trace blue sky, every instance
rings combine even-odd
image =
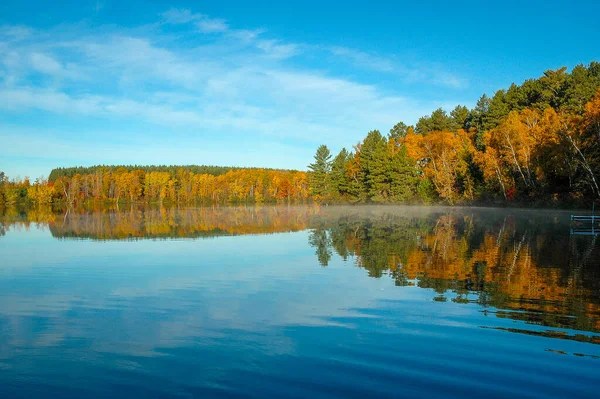
[[[206,164],[305,169],[319,144],[327,144],[334,153],[359,141],[373,128],[386,132],[399,120],[410,124],[440,106],[449,110],[459,103],[472,107],[480,96],[542,74],[543,70],[600,60],[600,24],[596,23],[600,10],[599,2],[505,1],[490,5],[485,2],[350,2],[304,1],[300,3],[248,1],[111,1],[45,2],[4,0],[0,6],[0,168],[10,176],[46,176],[53,167],[101,164]]]

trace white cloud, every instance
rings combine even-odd
[[[188,23],[193,21],[197,18],[197,14],[193,14],[190,10],[186,9],[180,9],[172,8],[161,14],[165,22],[175,24],[181,24]]]
[[[236,40],[243,45],[252,46],[263,51],[267,57],[278,59],[283,59],[291,57],[298,54],[300,45],[292,43],[285,43],[280,40],[274,39],[263,39],[259,37],[266,31],[262,29],[249,30],[245,29],[232,29],[224,19],[212,18],[204,14],[194,13],[186,9],[172,9],[162,14],[164,21],[169,24],[186,24],[193,23],[199,32],[209,34],[223,34],[228,38]]]
[[[0,41],[15,42],[21,41],[26,39],[32,36],[34,32],[33,29],[25,26],[19,25],[9,26],[11,25],[4,25],[0,27]]]
[[[59,75],[63,73],[62,65],[53,58],[47,55],[40,53],[31,53],[30,58],[31,64],[34,69],[40,72],[51,75]]]
[[[277,40],[259,40],[255,43],[257,47],[262,50],[270,57],[281,59],[289,58],[299,53],[299,47],[295,44],[283,44]]]
[[[260,29],[250,30],[243,29],[239,30],[228,31],[228,35],[230,37],[239,40],[240,42],[248,44],[256,40],[261,34],[265,33],[265,29]]]
[[[203,14],[196,14],[186,9],[171,9],[161,14],[165,22],[171,24],[184,24],[193,22],[200,32],[209,33],[220,33],[228,31],[229,27],[225,20],[219,19],[211,18]]]
[[[10,110],[31,109],[36,109],[60,114],[85,115],[95,114],[102,109],[100,99],[96,97],[87,97],[79,99],[75,99],[68,95],[62,92],[58,92],[48,89],[21,88],[17,89],[8,89],[0,90],[0,109]]]
[[[389,60],[364,52],[344,47],[334,46],[329,49],[333,55],[347,58],[357,65],[363,67],[383,72],[395,72],[399,67]]]
[[[0,53],[4,54],[0,57],[0,65],[2,65],[2,68],[0,68],[0,76],[3,82],[7,86],[11,86],[17,83],[19,79],[19,75],[21,71],[21,57],[18,52],[11,49],[6,45],[2,45],[0,42]]]
[[[340,58],[349,60],[352,64],[360,68],[394,75],[405,82],[414,83],[421,83],[426,82],[429,84],[457,89],[464,88],[467,84],[466,80],[452,74],[435,65],[427,64],[415,64],[410,67],[393,57],[384,57],[379,55],[345,47],[334,46],[324,48],[335,56]]]
[[[458,89],[463,88],[467,86],[467,82],[466,80],[441,70],[438,67],[437,69],[433,69],[432,73],[433,83],[449,87]]]
[[[215,19],[204,18],[197,20],[196,25],[201,32],[210,33],[226,32],[229,28],[227,24],[224,20],[220,19]]]

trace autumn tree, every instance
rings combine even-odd
[[[588,190],[581,186],[581,190],[590,191],[592,196],[596,198],[600,198],[600,185],[598,173],[600,169],[600,91],[599,89],[593,99],[585,105],[585,111],[583,117],[579,118],[574,118],[576,124],[573,128],[573,118],[570,126],[566,122],[561,132],[573,150],[576,161],[581,166],[582,172],[582,178],[586,181]]]
[[[44,178],[39,178],[35,180],[34,184],[29,187],[27,191],[28,196],[35,204],[42,205],[46,205],[52,203],[55,193],[54,185],[49,184]]]
[[[345,171],[348,183],[348,193],[353,198],[353,202],[358,201],[364,201],[365,197],[364,193],[365,191],[361,175],[361,143],[358,143],[353,146],[354,151],[349,154],[345,167]]]
[[[460,192],[457,187],[458,176],[467,174],[469,156],[473,153],[474,148],[467,133],[462,129],[457,132],[439,131],[433,132],[425,136],[416,134],[407,135],[405,142],[408,154],[424,171],[425,175],[431,179],[439,196],[450,203],[454,203],[463,196],[469,197],[471,190]]]

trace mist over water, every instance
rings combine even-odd
[[[177,208],[129,206],[115,209],[53,211],[45,208],[0,210],[0,398],[153,397],[467,397],[597,397],[600,352],[600,247],[595,236],[571,236],[569,212],[473,208],[267,206],[255,207]]]

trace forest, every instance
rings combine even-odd
[[[26,202],[40,204],[65,203],[71,205],[79,205],[94,202],[132,202],[143,201],[155,203],[245,203],[249,202],[256,203],[284,201],[305,201],[308,197],[308,184],[307,173],[293,170],[249,169],[233,169],[223,173],[219,167],[196,167],[200,170],[215,170],[217,174],[201,173],[194,173],[192,168],[178,167],[167,167],[163,172],[160,167],[129,168],[125,167],[99,167],[89,168],[90,173],[72,173],[80,168],[66,168],[52,174],[53,180],[36,179],[32,184],[27,178],[10,182],[1,174],[0,190],[4,204],[16,204]]]
[[[569,206],[586,206],[600,198],[598,176],[600,169],[600,63],[594,61],[588,66],[578,65],[569,74],[565,68],[546,71],[542,77],[528,80],[520,85],[513,84],[506,90],[499,90],[490,98],[483,94],[473,109],[458,105],[449,113],[440,108],[421,118],[413,127],[399,121],[385,136],[375,129],[349,151],[344,148],[334,158],[325,144],[319,147],[310,168],[309,183],[311,197],[327,202],[374,202],[378,203],[439,202],[450,204],[494,204],[511,203],[538,206],[564,205]]]
[[[25,203],[42,204],[82,204],[90,202],[231,203],[294,202],[314,201],[322,203],[426,203],[546,206],[587,206],[600,197],[600,63],[594,61],[588,65],[578,65],[568,72],[566,67],[544,72],[543,76],[498,91],[491,97],[482,95],[472,110],[460,104],[449,112],[440,108],[421,118],[413,127],[399,121],[386,135],[377,130],[371,131],[348,151],[345,147],[334,157],[327,146],[320,145],[307,171],[211,166],[105,166],[55,168],[46,179],[10,179],[0,171],[0,205]]]

